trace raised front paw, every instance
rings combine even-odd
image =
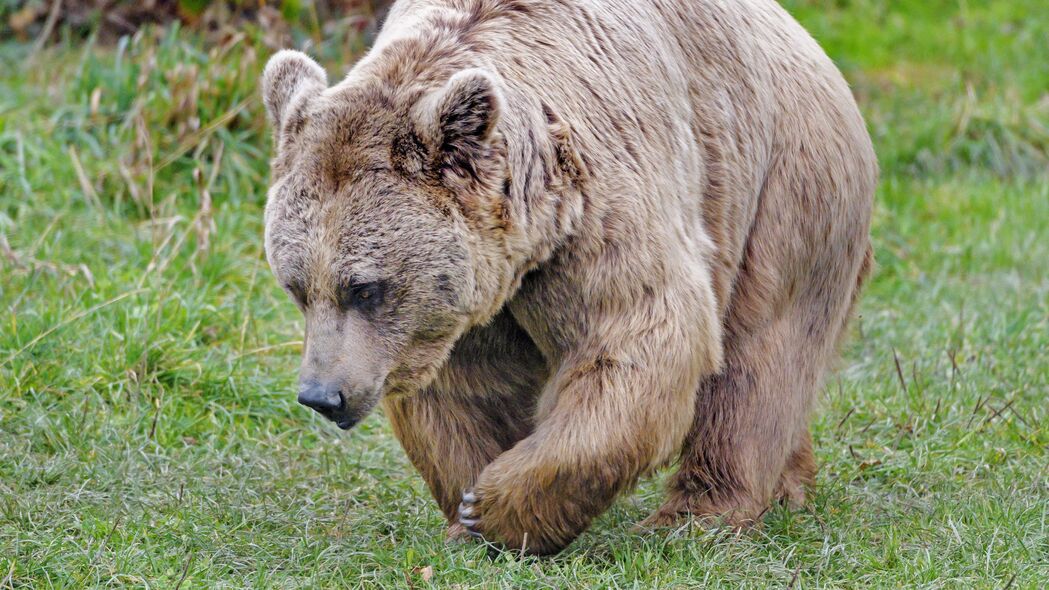
[[[536,555],[546,555],[558,552],[573,539],[577,531],[566,533],[556,525],[550,526],[544,523],[562,523],[567,521],[563,506],[553,500],[543,507],[526,499],[541,496],[538,489],[531,496],[521,495],[516,487],[506,492],[497,489],[483,492],[475,488],[464,491],[458,511],[458,523],[468,536],[490,543],[492,547]],[[537,511],[543,509],[547,511],[541,514]]]

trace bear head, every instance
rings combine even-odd
[[[347,429],[364,417],[383,396],[414,393],[429,383],[448,356],[456,340],[472,324],[490,315],[495,293],[507,283],[506,255],[492,245],[505,215],[500,208],[507,176],[505,146],[496,128],[502,104],[498,79],[480,69],[461,69],[443,79],[396,85],[380,76],[359,75],[329,89],[325,71],[304,53],[285,50],[275,55],[266,66],[262,82],[263,99],[274,131],[275,152],[265,214],[265,252],[274,275],[305,316],[305,333],[298,400]]]

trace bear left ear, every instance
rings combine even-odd
[[[503,106],[503,100],[495,80],[482,69],[468,69],[455,74],[443,88],[423,101],[422,107],[426,112],[420,114],[431,140],[438,151],[438,156],[445,171],[461,178],[480,180],[482,175],[481,167],[491,156],[493,151],[491,143]]]
[[[286,123],[298,98],[313,93],[318,93],[327,88],[327,78],[325,70],[306,54],[293,50],[281,50],[272,56],[265,67],[262,80],[262,92],[265,105],[275,132],[279,134]]]

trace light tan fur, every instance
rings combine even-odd
[[[799,504],[816,471],[808,425],[811,408],[870,263],[869,220],[877,169],[871,143],[848,87],[829,59],[792,18],[771,0],[401,0],[393,6],[372,50],[337,84],[329,88],[320,69],[301,53],[281,52],[268,65],[263,85],[277,144],[267,215],[267,251],[275,274],[303,304],[308,330],[303,372],[333,380],[357,416],[381,401],[399,438],[457,532],[468,530],[507,546],[544,554],[561,550],[641,476],[680,457],[667,502],[647,523],[666,524],[685,514],[716,517],[741,525],[757,520],[776,496]],[[341,304],[343,284],[361,277],[388,285],[391,299],[367,314]]]

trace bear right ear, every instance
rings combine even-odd
[[[415,108],[418,127],[425,142],[429,144],[436,153],[440,165],[447,179],[470,182],[487,180],[490,164],[496,154],[493,141],[498,121],[503,108],[503,97],[496,81],[490,74],[480,69],[467,69],[454,74],[445,86],[421,100]]]
[[[294,105],[300,97],[319,92],[327,88],[327,75],[322,67],[304,53],[293,50],[281,50],[270,58],[263,73],[262,84],[263,100],[275,132],[280,133]]]

